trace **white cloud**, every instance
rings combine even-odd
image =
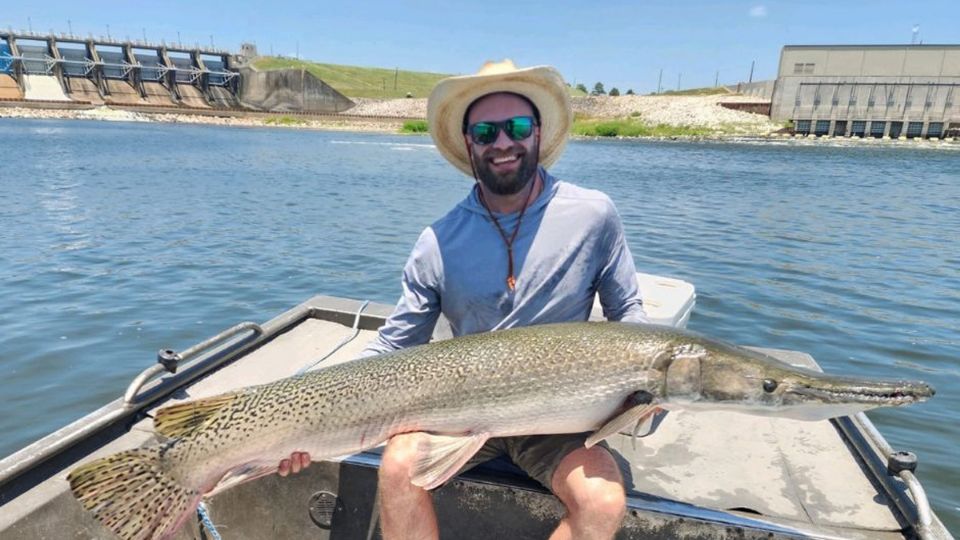
[[[761,18],[766,17],[768,13],[766,5],[758,5],[753,7],[749,11],[749,16],[756,18]]]

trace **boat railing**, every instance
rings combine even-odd
[[[936,526],[928,498],[919,480],[914,473],[918,463],[916,455],[910,452],[896,451],[885,439],[875,426],[864,413],[861,412],[851,416],[836,419],[834,423],[854,449],[863,463],[867,466],[901,514],[913,527],[918,538],[925,540],[936,540],[953,538],[945,535],[943,526]],[[892,482],[891,478],[900,478],[902,485]]]
[[[255,339],[263,335],[265,330],[259,325],[250,321],[240,323],[218,334],[179,353],[171,349],[163,349],[158,352],[157,363],[141,372],[130,384],[127,388],[124,397],[124,407],[135,407],[137,403],[137,394],[144,384],[159,374],[167,372],[175,375],[181,362],[186,362],[197,356],[225,343],[232,338],[244,332],[250,332],[249,337]],[[181,381],[171,378],[166,384],[180,385]]]

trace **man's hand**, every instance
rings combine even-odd
[[[311,461],[310,455],[305,452],[293,452],[289,459],[282,459],[278,468],[278,473],[281,477],[285,477],[291,473],[296,474],[310,465]]]

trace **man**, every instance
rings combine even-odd
[[[396,308],[364,354],[377,354],[428,342],[441,312],[448,320],[455,336],[525,325],[588,319],[595,293],[599,296],[606,318],[613,320],[646,321],[637,290],[634,264],[624,238],[622,225],[610,198],[599,192],[579,188],[553,178],[544,168],[556,161],[565,145],[572,117],[566,86],[558,72],[548,67],[517,69],[509,60],[485,65],[476,75],[448,78],[438,84],[428,100],[428,127],[441,155],[477,182],[467,198],[421,234],[403,270],[403,294]],[[623,482],[617,465],[606,446],[585,447],[586,434],[498,438],[488,442],[465,468],[504,454],[560,498],[567,511],[551,538],[611,538],[618,529],[626,507]],[[430,493],[410,483],[410,474],[419,451],[420,433],[393,436],[384,451],[379,474],[381,497],[381,523],[384,538],[438,538],[437,522]],[[280,465],[281,475],[297,471],[310,461],[305,454],[297,453]]]

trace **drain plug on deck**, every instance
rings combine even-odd
[[[334,514],[337,510],[342,510],[343,506],[336,494],[328,491],[319,491],[312,495],[309,502],[309,513],[312,520],[316,525],[324,529],[330,529],[331,527]]]

